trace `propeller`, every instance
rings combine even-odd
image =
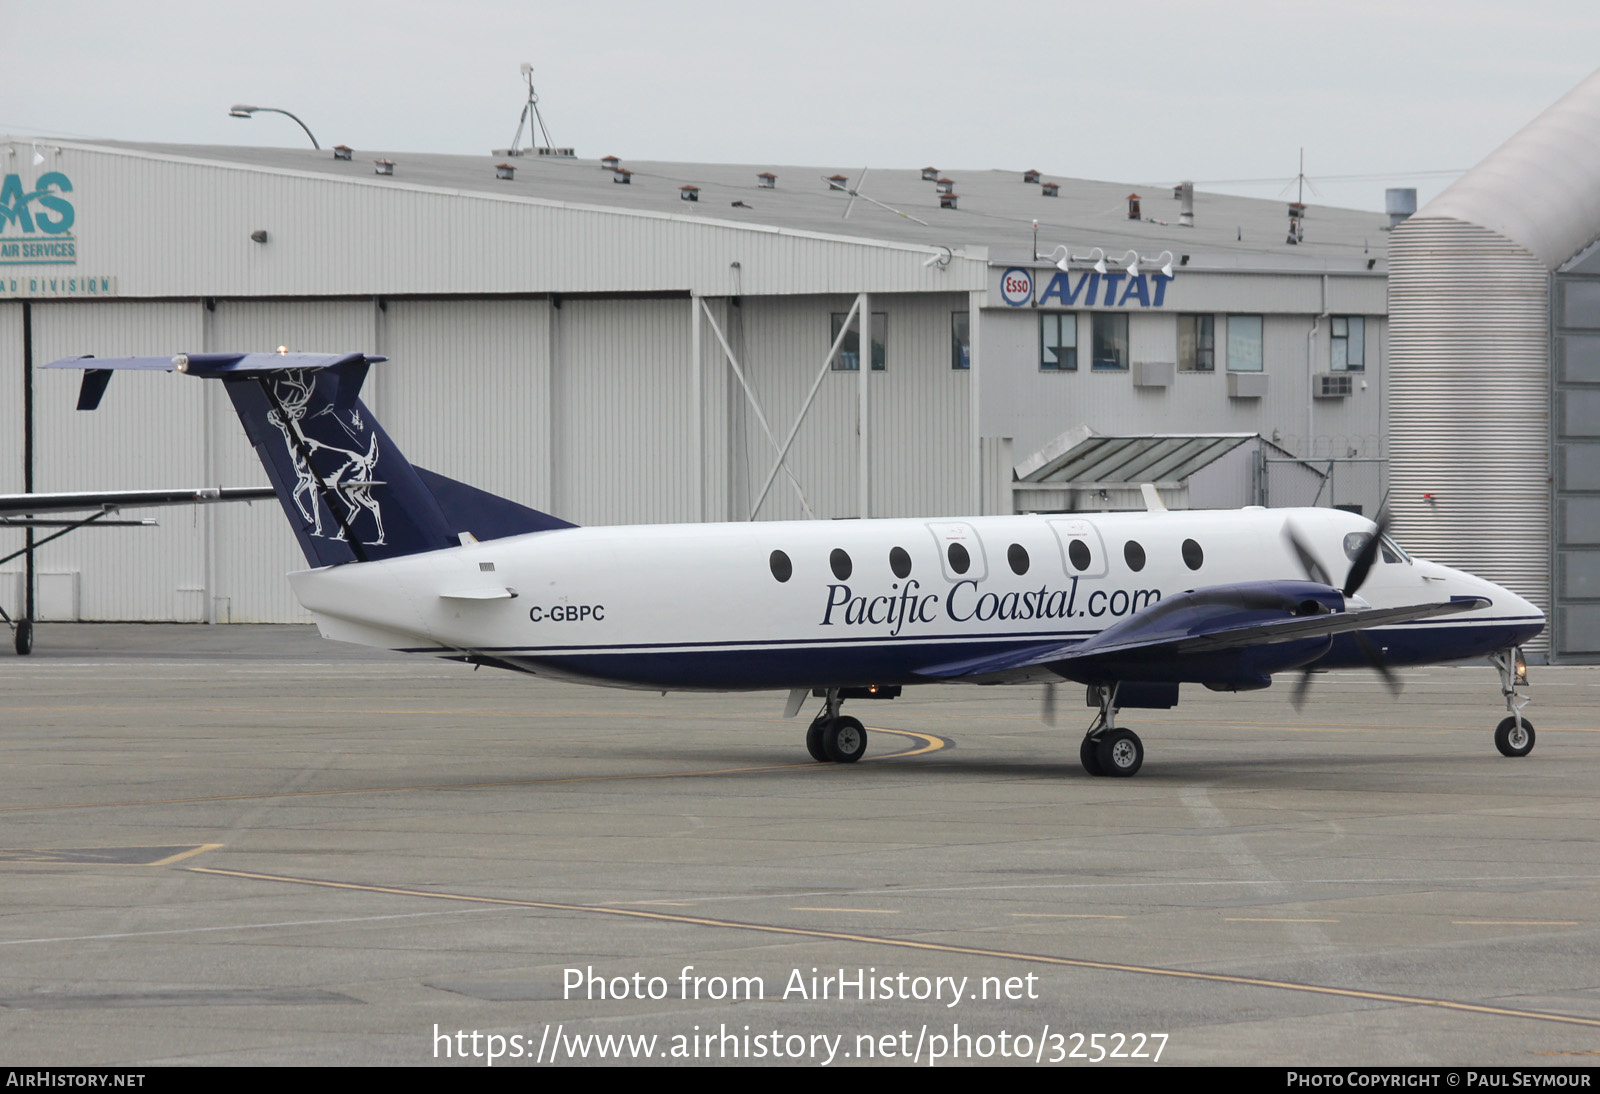
[[[1390,524],[1389,512],[1383,511],[1378,516],[1374,532],[1368,535],[1352,562],[1340,591],[1347,600],[1356,595],[1368,578]],[[1332,585],[1328,572],[1291,522],[1284,525],[1284,535],[1309,579],[1323,584]],[[1392,694],[1398,695],[1402,686],[1397,676],[1385,661],[1380,650],[1362,632],[1352,632],[1352,637],[1368,664],[1382,679]],[[1312,669],[1308,667],[1303,670],[1290,699],[1292,706],[1298,711],[1303,705],[1310,688]]]
[[[1056,725],[1056,684],[1047,682],[1043,687],[1041,714],[1041,721],[1046,725],[1052,727]]]

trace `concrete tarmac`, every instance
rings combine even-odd
[[[1123,712],[1146,745],[1145,769],[1130,781],[1086,776],[1076,750],[1091,715],[1074,686],[1058,689],[1059,728],[1039,723],[1040,688],[926,687],[898,701],[847,705],[873,730],[866,760],[851,766],[812,764],[780,694],[665,695],[586,688],[328,643],[306,627],[41,625],[31,658],[0,657],[0,1062],[10,1065],[450,1064],[602,1062],[902,1063],[1169,1064],[1589,1066],[1600,1056],[1600,669],[1534,668],[1534,753],[1503,759],[1490,736],[1504,713],[1492,668],[1406,670],[1397,700],[1369,673],[1324,674],[1297,715],[1284,687],[1236,697],[1187,688],[1176,710]]]

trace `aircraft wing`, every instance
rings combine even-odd
[[[1287,603],[1275,612],[1256,602],[1244,606],[1230,593],[1239,588],[1254,594],[1256,587],[1239,586],[1203,590],[1154,605],[1083,641],[1027,647],[989,656],[935,665],[919,670],[918,675],[947,678],[987,675],[1038,666],[1062,666],[1104,656],[1145,656],[1166,661],[1205,654],[1323,637],[1489,607],[1490,601],[1479,597],[1454,597],[1450,600],[1391,608],[1325,611],[1294,615]]]
[[[276,495],[271,487],[212,488],[7,494],[0,494],[0,522],[12,516],[60,512],[112,511],[123,508],[136,508],[231,501],[247,501],[271,499]]]

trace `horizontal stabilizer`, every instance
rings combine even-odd
[[[264,500],[275,496],[271,487],[234,487],[230,488],[162,489],[90,492],[68,492],[0,495],[0,515],[120,509],[220,502]]]

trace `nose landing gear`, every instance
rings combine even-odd
[[[1509,757],[1520,757],[1531,753],[1535,742],[1534,726],[1522,716],[1522,710],[1531,700],[1517,692],[1517,687],[1528,685],[1525,663],[1519,649],[1506,649],[1490,656],[1500,675],[1502,692],[1510,715],[1500,722],[1494,733],[1495,745],[1502,755]]]

